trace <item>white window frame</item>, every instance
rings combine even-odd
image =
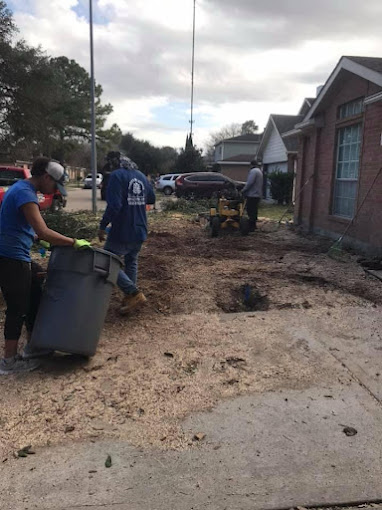
[[[338,116],[339,119],[342,120],[362,113],[364,109],[364,98],[362,97],[355,100],[343,104],[339,107]]]
[[[355,213],[357,194],[359,175],[359,167],[361,147],[362,123],[352,124],[352,125],[340,128],[337,133],[336,169],[335,174],[333,201],[333,207],[332,211],[333,215],[349,219],[353,218]],[[357,141],[352,140],[341,143],[341,137],[342,133],[346,133],[346,130],[350,130],[358,127],[358,134]],[[348,165],[348,170],[352,164],[356,167],[355,174],[346,176],[339,176],[340,169],[344,169],[339,165]],[[342,183],[354,186],[346,186],[348,190],[347,194],[341,196],[339,189]],[[347,147],[349,157],[340,159],[341,149],[345,152]],[[352,151],[357,144],[358,146],[356,149],[356,158],[352,157]],[[353,201],[352,205],[345,202],[343,201]]]

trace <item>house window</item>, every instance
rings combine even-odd
[[[359,99],[346,103],[340,106],[339,111],[339,119],[341,120],[358,114],[362,113],[363,109],[363,98],[359,98]]]
[[[358,177],[359,171],[359,165],[361,141],[361,123],[340,129],[338,135],[336,173],[334,194],[333,215],[340,216],[347,218],[353,218],[355,210]]]

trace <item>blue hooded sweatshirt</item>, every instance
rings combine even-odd
[[[155,194],[145,175],[139,171],[137,165],[127,157],[121,158],[121,168],[112,172],[109,179],[106,193],[107,207],[100,224],[100,229],[105,230],[110,223],[111,229],[108,235],[108,241],[121,244],[127,243],[142,242],[147,239],[147,227],[146,204],[155,204]]]

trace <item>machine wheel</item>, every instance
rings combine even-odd
[[[164,195],[169,196],[173,193],[173,191],[171,187],[170,186],[166,186],[163,190]]]
[[[243,216],[240,220],[240,226],[239,226],[241,234],[244,236],[246,236],[249,234],[250,230],[250,222],[248,218],[244,217]]]
[[[221,224],[220,225],[220,220],[218,216],[214,216],[210,221],[210,233],[211,237],[217,237],[219,233]]]

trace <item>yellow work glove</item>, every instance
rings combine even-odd
[[[86,240],[82,239],[75,239],[74,242],[73,247],[77,250],[79,250],[88,249],[92,247],[90,242]]]
[[[51,248],[51,244],[49,242],[42,240],[39,241],[40,247],[41,245],[44,249],[49,250]]]

